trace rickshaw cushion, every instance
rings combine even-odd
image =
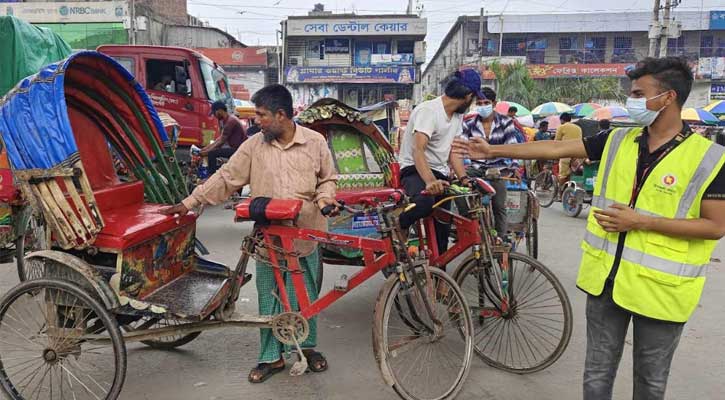
[[[291,199],[271,199],[265,208],[264,213],[268,221],[296,220],[299,215],[303,204],[303,200]],[[250,206],[253,200],[248,198],[241,201],[235,208],[235,220],[251,220],[252,218]]]
[[[336,194],[336,198],[339,202],[341,200],[348,204],[358,204],[368,202],[371,200],[382,201],[388,201],[392,195],[400,191],[397,189],[386,187],[380,187],[382,188],[364,189],[347,189],[337,190]]]
[[[94,195],[99,208],[103,214],[105,211],[125,207],[134,204],[139,204],[144,202],[144,186],[142,181],[136,181],[136,182],[126,183],[94,191]]]
[[[158,213],[160,209],[166,207],[165,205],[139,202],[139,203],[102,211],[102,215],[105,225],[99,234],[94,245],[100,248],[122,250],[159,236],[183,226],[194,224],[197,216],[191,213],[179,218]]]

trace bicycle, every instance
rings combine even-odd
[[[471,180],[476,193],[454,184],[446,191],[446,196],[435,204],[432,215],[419,223],[422,251],[428,255],[431,266],[442,268],[469,249],[473,251],[456,269],[452,276],[460,286],[467,300],[474,318],[474,342],[476,354],[489,365],[499,369],[520,374],[537,372],[550,366],[560,358],[568,345],[572,331],[572,313],[570,301],[562,285],[551,271],[540,262],[526,255],[512,252],[510,246],[498,242],[492,222],[491,198],[496,191],[481,178]],[[456,224],[456,242],[447,251],[440,253],[436,243],[434,221]],[[459,214],[455,214],[439,206],[449,201],[457,201]]]
[[[543,167],[543,171],[539,172],[534,179],[533,189],[542,207],[547,208],[551,206],[557,199],[559,192],[559,185],[558,178],[552,171],[553,165],[553,161],[544,161]]]

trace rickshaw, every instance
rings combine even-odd
[[[596,178],[599,165],[599,162],[584,162],[582,166],[577,171],[573,171],[568,182],[564,183],[561,195],[561,200],[563,209],[566,214],[571,217],[578,217],[585,205],[591,205]]]
[[[293,376],[307,371],[307,360],[299,345],[309,335],[309,319],[383,269],[394,271],[382,288],[374,309],[373,350],[384,380],[403,399],[452,399],[460,391],[470,369],[473,350],[473,324],[469,306],[455,281],[441,270],[429,268],[426,258],[413,258],[404,246],[397,218],[408,200],[397,191],[384,199],[367,199],[362,207],[345,206],[346,212],[379,221],[380,238],[374,239],[297,228],[284,223],[295,222],[303,201],[272,199],[260,214],[248,199],[236,207],[235,220],[256,222],[251,234],[244,238],[239,263],[233,268],[203,258],[194,252],[197,213],[171,217],[158,212],[166,204],[175,204],[188,194],[169,138],[145,91],[120,64],[98,52],[79,52],[21,81],[0,103],[0,131],[17,184],[34,209],[38,209],[51,234],[50,248],[25,255],[28,278],[0,298],[0,392],[14,400],[42,398],[117,399],[122,391],[127,367],[126,342],[140,342],[157,349],[172,349],[189,343],[204,331],[229,326],[271,328],[276,339],[296,350],[299,359],[290,370]],[[312,301],[306,292],[293,242],[296,238],[361,250],[365,266],[345,283]],[[240,288],[252,279],[246,268],[250,258],[262,258],[273,266],[284,313],[267,316],[244,315],[234,311]],[[282,274],[289,274],[299,301],[299,311],[291,308]],[[113,155],[117,154],[131,173],[123,182],[116,173]],[[444,360],[430,359],[432,352],[443,351]],[[479,193],[469,196],[480,203]],[[424,377],[436,375],[435,383]]]

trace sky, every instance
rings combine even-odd
[[[280,28],[279,22],[289,15],[306,15],[316,2],[324,4],[326,10],[343,13],[354,11],[359,14],[404,13],[408,4],[407,0],[217,0],[187,0],[189,14],[200,18],[238,38],[242,42],[251,46],[276,44],[276,30]],[[516,14],[556,12],[610,12],[651,11],[654,0],[484,0],[477,1],[444,0],[413,0],[423,9],[421,16],[428,19],[427,49],[429,59],[434,54],[440,43],[459,15],[478,15],[482,6],[489,14]],[[725,9],[722,0],[682,0],[677,10]]]

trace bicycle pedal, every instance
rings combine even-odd
[[[334,288],[335,291],[346,292],[349,290],[349,281],[347,275],[342,275],[339,279],[335,281]]]

